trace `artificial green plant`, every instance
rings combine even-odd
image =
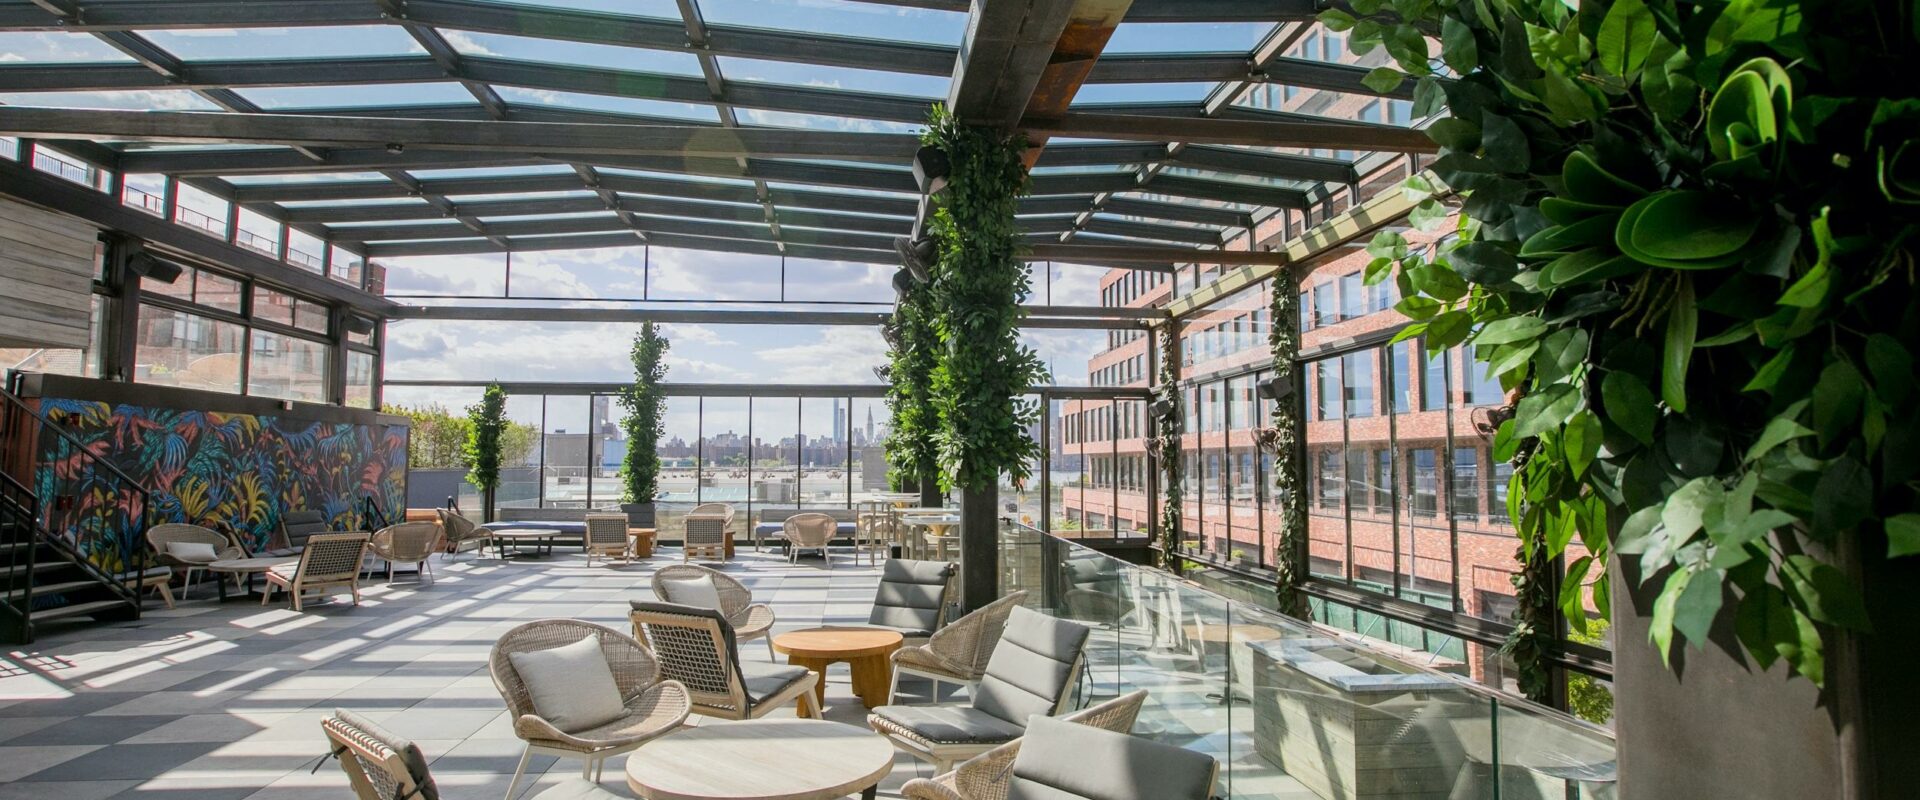
[[[1509,501],[1528,563],[1569,556],[1555,602],[1576,636],[1588,626],[1588,606],[1607,619],[1613,576],[1634,579],[1652,591],[1651,640],[1665,658],[1680,641],[1702,647],[1717,616],[1731,614],[1738,640],[1760,669],[1784,659],[1793,672],[1823,685],[1827,651],[1841,633],[1872,630],[1854,574],[1837,566],[1857,557],[1900,558],[1920,551],[1920,397],[1912,355],[1920,344],[1914,244],[1920,213],[1920,104],[1908,85],[1920,44],[1914,3],[1631,0],[1572,4],[1555,0],[1357,0],[1320,18],[1349,37],[1356,54],[1383,48],[1392,64],[1372,70],[1367,84],[1384,92],[1413,77],[1417,116],[1442,112],[1427,132],[1442,147],[1431,171],[1464,197],[1455,237],[1428,251],[1391,232],[1373,240],[1367,282],[1398,281],[1402,312],[1417,320],[1400,338],[1422,337],[1435,352],[1471,341],[1484,367],[1522,397],[1493,440],[1496,458],[1516,460]],[[1522,619],[1517,647],[1549,648],[1553,635]],[[1451,218],[1431,200],[1414,217],[1431,230]],[[1606,574],[1617,555],[1627,574]]]
[[[629,352],[634,381],[620,389],[617,399],[625,414],[620,423],[627,445],[619,473],[625,503],[641,504],[655,502],[661,465],[657,444],[664,433],[665,398],[662,386],[668,371],[664,359],[671,345],[653,322],[645,322],[634,338]]]
[[[468,408],[467,435],[463,450],[464,459],[468,466],[466,480],[480,491],[484,518],[490,521],[494,510],[495,493],[500,479],[502,439],[508,423],[505,417],[506,391],[495,381],[487,385],[479,402]]]
[[[931,393],[932,371],[938,360],[938,342],[932,330],[932,320],[935,312],[930,291],[916,290],[902,296],[888,325],[891,347],[887,401],[892,417],[885,445],[894,490],[919,492],[924,481],[938,478],[938,462],[933,433],[939,423],[938,411],[933,405]]]
[[[1161,469],[1161,497],[1159,522],[1160,546],[1156,553],[1157,566],[1178,575],[1185,560],[1177,557],[1183,523],[1183,460],[1182,447],[1183,421],[1179,385],[1181,364],[1177,325],[1169,323],[1156,328],[1157,376],[1153,383],[1155,399],[1149,410],[1154,416],[1155,436],[1151,445]]]
[[[1281,507],[1281,520],[1274,563],[1276,574],[1277,610],[1302,619],[1310,617],[1308,602],[1298,588],[1307,575],[1306,563],[1307,517],[1301,478],[1303,467],[1299,433],[1303,428],[1298,397],[1289,397],[1273,404],[1271,420],[1273,427],[1272,452],[1286,463],[1276,463],[1274,470],[1274,488]],[[1271,378],[1283,384],[1297,382],[1299,346],[1299,329],[1292,321],[1299,319],[1299,297],[1292,289],[1297,281],[1275,280],[1270,307],[1269,345],[1273,355]]]

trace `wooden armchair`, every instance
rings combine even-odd
[[[432,576],[428,558],[438,549],[441,536],[440,526],[432,522],[416,521],[392,525],[374,533],[369,542],[370,552],[387,563],[387,576],[390,583],[393,579],[395,563],[405,563],[414,564],[421,579],[430,580]]]
[[[720,503],[710,503],[698,506],[685,516],[683,561],[689,561],[696,556],[721,560],[728,560],[727,546],[736,512],[731,505]]]
[[[661,602],[687,605],[686,599],[673,596],[672,588],[675,581],[708,580],[712,583],[719,602],[718,609],[732,627],[736,644],[758,639],[766,643],[770,662],[776,659],[771,643],[770,632],[776,618],[774,610],[769,604],[753,602],[751,591],[733,576],[704,566],[683,564],[665,566],[655,572],[652,583],[653,592]]]
[[[360,600],[358,581],[371,536],[363,532],[317,534],[309,538],[297,562],[273,567],[265,573],[266,585],[262,595],[262,605],[269,603],[276,586],[290,593],[293,611],[303,610],[303,596],[307,591],[344,587],[352,594],[355,606]]]

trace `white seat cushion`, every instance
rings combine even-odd
[[[204,542],[171,541],[166,544],[167,554],[181,561],[201,564],[210,563],[217,560],[217,550],[213,544]]]
[[[678,605],[717,610],[721,610],[721,603],[717,589],[711,576],[703,575],[695,578],[675,579],[665,579],[660,582],[668,601]]]
[[[562,731],[573,733],[606,724],[620,718],[625,710],[619,690],[596,637],[589,635],[573,643],[545,650],[511,653],[509,657],[521,680],[525,684],[536,713]]]

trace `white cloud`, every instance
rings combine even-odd
[[[456,50],[465,55],[497,55],[494,51],[477,41],[470,33],[463,31],[442,29],[442,34]]]
[[[887,363],[886,346],[875,327],[823,327],[817,341],[761,349],[754,355],[766,365],[776,382],[833,384],[840,383],[872,384],[879,380],[871,373],[872,367]]]
[[[696,324],[674,323],[661,325],[662,333],[672,342],[678,344],[682,343],[715,346],[732,345],[733,341],[724,337],[711,326]]]

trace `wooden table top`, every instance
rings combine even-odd
[[[899,632],[869,627],[821,627],[797,630],[776,634],[771,642],[776,651],[803,658],[851,658],[887,654],[899,648],[903,642],[903,637]]]
[[[834,722],[804,719],[767,719],[746,721],[709,722],[658,738],[626,756],[628,787],[645,800],[838,800],[877,784],[893,769],[894,748],[887,739],[869,730]]]
[[[496,538],[507,539],[534,539],[557,538],[563,534],[560,530],[536,527],[509,527],[507,528],[489,528],[490,535]]]

